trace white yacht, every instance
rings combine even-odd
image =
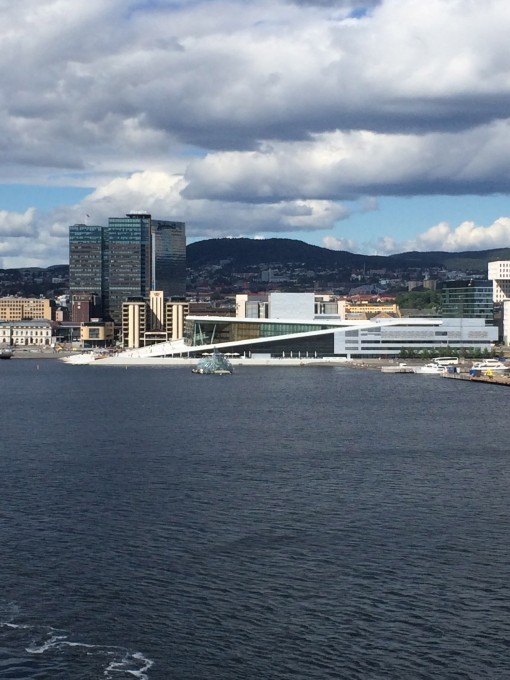
[[[505,363],[497,359],[489,358],[478,362],[475,362],[472,364],[471,371],[479,371],[483,373],[490,371],[499,373],[503,373],[510,372],[510,367]]]
[[[446,371],[446,367],[436,363],[432,362],[415,369],[415,373],[420,374],[443,375]]]

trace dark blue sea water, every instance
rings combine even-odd
[[[57,361],[12,360],[0,363],[1,406],[0,475],[0,675],[1,679],[108,680],[361,679],[409,680],[502,679],[510,678],[510,457],[508,413],[510,390],[429,376],[395,375],[341,368],[240,368],[232,377],[196,376],[187,369],[66,366]]]

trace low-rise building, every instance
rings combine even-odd
[[[112,346],[114,342],[114,323],[97,320],[82,323],[80,327],[80,340],[82,343],[84,348],[101,347],[105,347]]]
[[[52,325],[51,321],[44,319],[36,319],[38,320],[16,321],[6,321],[0,322],[0,345],[7,345],[20,347],[31,346],[50,346],[52,343]]]
[[[52,304],[49,299],[41,298],[31,298],[13,297],[9,296],[0,298],[0,321],[15,321],[39,319],[43,319],[52,320]]]

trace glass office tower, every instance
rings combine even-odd
[[[108,227],[104,229],[103,266],[103,305],[105,316],[110,318],[119,326],[122,320],[122,302],[131,297],[148,297],[151,286],[151,216],[146,213],[129,213],[123,218],[109,218]]]
[[[102,266],[102,227],[82,224],[71,225],[69,232],[69,258],[70,294],[89,294],[102,295],[102,276],[101,272]]]
[[[186,270],[186,246],[185,223],[172,221],[152,220],[151,225],[152,251],[152,290],[162,290],[165,298],[185,296]]]
[[[93,225],[77,224],[71,226],[69,230],[69,278],[71,305],[71,319],[76,322],[89,321],[91,317],[103,315],[102,305],[103,285],[102,271],[103,235],[103,230],[101,226]]]
[[[492,281],[473,279],[472,280],[454,281],[448,281],[443,283],[441,293],[442,298],[441,311],[442,318],[481,318],[492,321],[494,317],[493,290]]]

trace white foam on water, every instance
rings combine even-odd
[[[148,680],[149,676],[145,673],[153,666],[153,661],[147,658],[141,652],[136,652],[132,654],[126,653],[122,660],[111,662],[104,672],[105,677],[112,678],[111,673],[122,673],[129,674],[141,680]],[[130,668],[130,666],[134,665],[133,662],[141,664],[141,668]]]
[[[30,646],[25,648],[25,651],[31,654],[41,654],[55,647],[58,648],[67,637],[66,635],[60,636],[52,635],[49,639],[39,646],[35,646],[35,642]]]
[[[140,652],[131,653],[127,650],[120,647],[104,645],[97,645],[79,642],[71,641],[67,639],[68,635],[57,635],[52,633],[48,639],[41,644],[34,643],[24,650],[31,654],[42,654],[49,651],[62,652],[66,647],[71,648],[81,648],[85,650],[92,650],[99,655],[116,656],[115,660],[111,661],[104,671],[103,675],[107,678],[111,678],[115,677],[110,673],[121,673],[135,677],[141,680],[149,680],[147,672],[153,664],[153,661],[147,658]],[[91,654],[91,651],[87,651],[87,654]]]
[[[20,612],[19,607],[13,603],[0,603],[0,628],[19,629],[32,631],[32,635],[36,635],[25,649],[28,654],[41,655],[48,652],[65,653],[65,648],[82,649],[84,654],[113,658],[102,674],[107,678],[118,680],[122,677],[132,676],[140,680],[149,680],[148,671],[153,665],[153,661],[144,656],[142,652],[131,652],[125,648],[111,645],[96,645],[78,641],[68,640],[69,636],[66,631],[50,626],[27,625],[19,623],[13,623],[13,619],[19,616]]]

